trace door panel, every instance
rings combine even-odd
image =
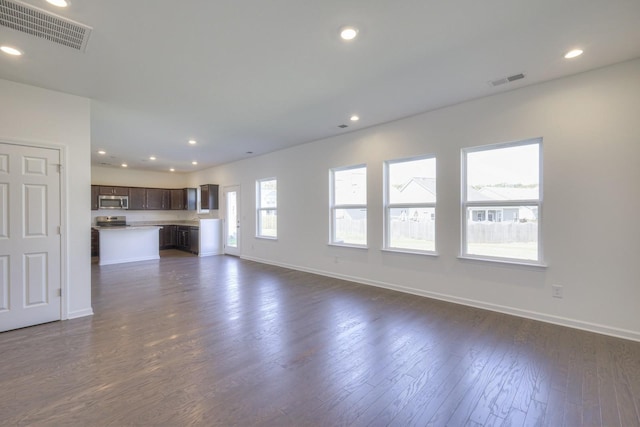
[[[47,187],[43,185],[25,185],[23,198],[25,205],[23,210],[24,218],[23,222],[24,226],[24,237],[46,237],[47,233],[47,213],[46,209],[47,191]]]
[[[24,175],[36,175],[45,176],[47,171],[46,170],[46,158],[40,158],[28,156],[24,156],[23,158],[24,166],[23,164]]]
[[[9,239],[8,224],[8,220],[9,216],[8,209],[8,184],[2,182],[0,185],[0,239]]]
[[[0,256],[0,313],[9,310],[9,256]]]
[[[59,230],[60,222],[60,177],[59,172],[60,154],[58,150],[0,143],[0,331],[8,330],[61,319],[60,275],[61,251]]]
[[[46,267],[47,265],[47,254],[40,253],[34,254],[24,254],[24,272],[23,285],[25,297],[25,307],[29,307],[48,303],[48,288]]]

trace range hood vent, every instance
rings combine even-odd
[[[43,39],[84,52],[92,29],[91,27],[76,22],[22,2],[15,0],[0,0],[0,25]]]
[[[510,76],[498,79],[488,82],[490,86],[494,87],[498,86],[515,81],[525,78],[525,74],[523,73],[519,73],[521,74],[517,74]]]

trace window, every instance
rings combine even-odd
[[[351,167],[330,170],[330,195],[331,229],[330,244],[367,247],[367,222],[366,165],[359,165]]]
[[[277,180],[274,178],[269,178],[256,181],[256,197],[257,219],[256,236],[264,238],[277,238]]]
[[[466,257],[500,260],[507,260],[530,264],[542,264],[541,229],[542,189],[542,139],[534,139],[518,142],[465,149],[462,153],[462,245],[461,256]]]
[[[434,156],[424,157],[389,161],[385,162],[385,249],[413,252],[435,252],[435,216],[436,194],[436,160]]]

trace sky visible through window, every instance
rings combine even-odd
[[[428,158],[426,159],[418,159],[414,160],[390,163],[389,166],[389,173],[392,180],[389,185],[405,184],[412,178],[436,178],[436,163],[434,158]]]
[[[504,184],[512,185],[537,186],[539,182],[539,143],[481,151],[467,153],[467,182],[470,187],[493,186]]]
[[[334,178],[335,182],[334,191],[334,195],[335,205],[358,204],[366,204],[366,167],[360,167],[343,170],[338,170],[334,172]]]

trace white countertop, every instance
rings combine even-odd
[[[203,219],[201,220],[168,220],[146,221],[135,221],[127,222],[127,226],[102,226],[92,225],[92,227],[98,230],[109,229],[128,229],[146,227],[160,227],[169,225],[184,226],[191,226],[200,227],[200,221],[208,221],[211,219]]]
[[[99,230],[97,231],[118,230],[129,230],[152,229],[159,229],[163,227],[159,225],[128,225],[126,226],[93,226],[92,228]]]
[[[153,226],[172,225],[195,226],[200,226],[200,220],[161,220],[159,221],[134,221],[127,223],[131,226]]]

